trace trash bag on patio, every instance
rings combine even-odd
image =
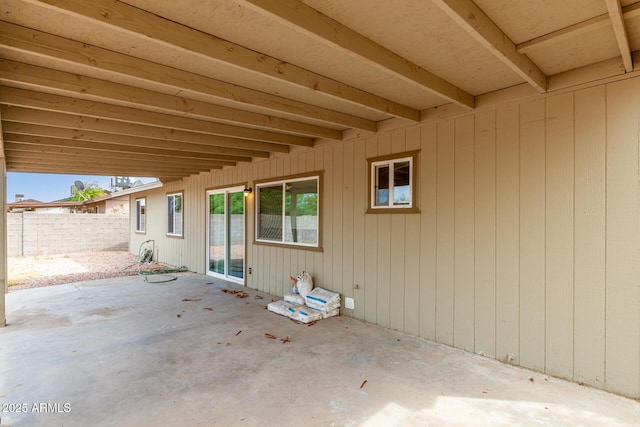
[[[290,276],[289,275],[289,279],[293,285],[291,294],[299,294],[304,298],[313,288],[313,282],[310,274],[304,271],[296,277]]]

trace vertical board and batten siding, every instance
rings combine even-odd
[[[498,359],[518,363],[520,358],[519,351],[520,306],[519,295],[519,269],[520,239],[519,202],[520,192],[519,165],[520,105],[502,107],[497,110],[496,119],[496,304],[496,355]]]
[[[437,247],[437,204],[432,202],[437,198],[437,134],[438,128],[436,123],[432,122],[420,127],[420,166],[419,170],[420,178],[419,192],[420,224],[420,278],[419,335],[432,340],[436,340],[436,319]]]
[[[436,296],[435,301],[436,323],[436,341],[453,346],[454,294],[454,231],[455,205],[454,196],[454,182],[455,120],[446,120],[438,123],[437,138],[437,191],[435,200],[426,200],[421,203],[435,203],[437,209],[436,216]]]
[[[456,121],[455,138],[455,151],[454,202],[455,206],[454,223],[454,328],[454,346],[469,351],[475,351],[474,327],[475,307],[474,300],[475,296],[474,281],[474,236],[475,232],[474,215],[475,200],[474,195],[474,147],[475,143],[474,130],[474,116],[467,116]]]
[[[576,186],[575,199],[575,263],[578,267],[575,271],[575,354],[581,356],[575,358],[574,377],[578,382],[605,378],[605,324],[606,278],[606,124],[606,88],[601,86],[576,93],[575,99],[575,130],[576,134],[575,177]]]
[[[628,81],[607,85],[606,95],[606,201],[605,288],[605,387],[640,398],[640,301],[640,235],[639,176],[640,158],[639,154],[640,140],[640,78]]]
[[[573,366],[573,330],[574,244],[574,195],[574,105],[573,92],[548,98],[546,104],[546,201],[546,295],[545,299],[546,313],[546,341],[545,364],[547,373],[571,379]]]
[[[475,291],[474,306],[474,325],[475,351],[492,358],[496,356],[496,110],[485,111],[475,115],[475,146],[474,231],[474,287]]]
[[[421,220],[420,215],[403,215],[405,221],[405,230],[406,242],[404,250],[404,272],[405,276],[404,287],[403,316],[404,314],[404,331],[416,336],[420,334],[420,276],[421,266],[420,262],[421,258],[421,235],[418,231],[420,230]],[[421,149],[421,130],[418,126],[406,130],[405,136],[406,140],[405,151],[414,151]],[[418,181],[422,180],[421,179],[422,170],[418,164]]]
[[[307,269],[313,276],[315,284],[354,298],[355,310],[343,310],[343,314],[543,372],[636,398],[640,396],[640,221],[639,181],[640,77],[606,85],[527,100],[446,119],[429,119],[422,123],[339,143],[323,143],[312,149],[293,149],[291,154],[168,183],[164,188],[147,193],[148,230],[145,235],[132,234],[132,252],[143,239],[156,238],[160,260],[204,273],[206,252],[206,189],[296,174],[322,170],[321,218],[323,252],[316,252],[252,244],[254,232],[255,193],[247,198],[247,268],[247,286],[281,296],[290,289],[287,276]],[[417,191],[420,214],[365,214],[369,198],[367,158],[419,149]],[[185,225],[183,239],[166,237],[166,192],[184,191]]]
[[[545,100],[539,99],[520,106],[521,129],[520,138],[520,188],[527,191],[520,191],[519,208],[520,215],[519,290],[520,329],[519,364],[526,367],[540,371],[545,367],[545,243],[545,220],[546,216],[545,205],[545,187],[546,181],[545,172],[546,146],[540,142],[545,140],[546,121],[545,116]]]

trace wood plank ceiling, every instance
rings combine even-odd
[[[0,114],[7,171],[147,176],[169,180],[313,146],[320,139],[336,140],[376,131],[381,122],[394,118],[414,123],[444,104],[471,111],[485,95],[518,85],[543,93],[560,88],[637,72],[634,60],[640,48],[640,0],[541,0],[533,3],[507,0],[405,0],[377,3],[375,7],[367,0],[0,0]]]

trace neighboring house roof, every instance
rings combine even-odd
[[[93,199],[93,201],[101,201],[119,197],[127,195],[134,194],[138,192],[145,191],[157,188],[161,188],[163,186],[162,182],[158,181],[154,181],[146,184],[142,184],[138,185],[122,190],[117,191],[112,193],[108,196],[103,196],[99,198]]]
[[[33,199],[24,199],[18,202],[15,202],[15,204],[30,204],[37,203],[35,204],[43,203],[43,202]]]
[[[18,202],[7,203],[7,211],[18,210],[26,210],[42,208],[75,208],[75,209],[92,206],[101,202],[113,199],[118,199],[125,196],[139,192],[162,187],[162,183],[159,181],[155,181],[150,183],[140,185],[123,190],[111,193],[91,200],[81,201],[73,201],[65,200],[49,202],[43,202],[33,199],[28,199]]]
[[[65,201],[43,202],[31,199],[18,202],[7,203],[7,210],[9,211],[17,209],[27,209],[44,208],[67,207],[72,208],[77,207],[81,207],[84,202]]]

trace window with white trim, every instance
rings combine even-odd
[[[273,243],[277,244],[312,247],[319,248],[319,211],[320,205],[319,176],[310,176],[301,178],[281,180],[256,184],[256,242]]]
[[[369,213],[398,211],[403,212],[417,212],[415,182],[415,169],[417,152],[399,154],[395,156],[388,156],[369,159],[370,182]]]
[[[174,236],[182,236],[183,220],[183,193],[174,193],[172,194],[167,194],[167,235]]]
[[[144,233],[146,230],[146,198],[136,199],[136,232],[140,233]]]

